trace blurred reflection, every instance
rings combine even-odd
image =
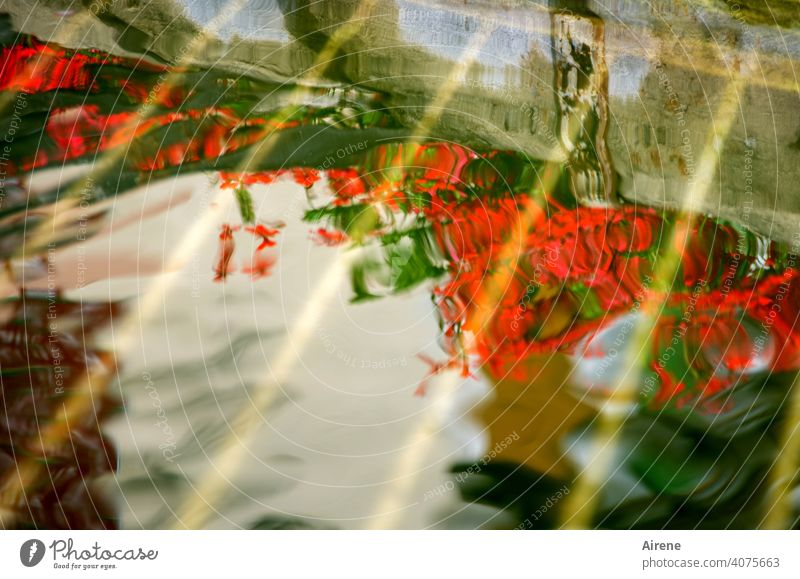
[[[2,398],[0,420],[0,478],[6,492],[0,491],[0,510],[4,527],[24,528],[71,529],[115,528],[115,508],[101,487],[100,477],[117,469],[115,449],[102,436],[102,423],[118,405],[100,382],[93,385],[91,410],[69,423],[69,430],[61,439],[49,444],[42,439],[44,426],[57,421],[77,386],[96,365],[113,366],[113,358],[107,353],[91,347],[93,335],[110,321],[119,308],[112,304],[68,302],[55,293],[46,294],[24,293],[16,298],[7,298],[2,302],[0,334],[0,378],[2,382]],[[8,491],[18,475],[17,466],[30,463],[36,465],[40,471],[34,483],[25,487],[23,496],[19,497]]]
[[[300,105],[286,105],[293,87],[199,68],[180,69],[180,87],[162,83],[168,66],[112,56],[95,50],[73,51],[23,35],[3,48],[0,88],[8,98],[4,132],[14,138],[13,155],[3,158],[2,251],[6,258],[40,259],[44,247],[22,247],[53,213],[63,185],[27,192],[23,177],[32,170],[85,164],[108,151],[127,149],[104,175],[88,181],[78,202],[97,219],[105,210],[101,203],[139,184],[189,171],[211,172],[238,203],[239,222],[218,224],[218,251],[205,265],[208,276],[222,283],[237,272],[236,245],[243,235],[254,236],[258,244],[249,263],[238,271],[257,280],[269,276],[276,260],[268,250],[280,243],[283,222],[257,222],[250,188],[289,178],[307,190],[306,220],[318,245],[366,248],[350,272],[355,302],[377,299],[428,284],[439,319],[446,360],[431,360],[416,393],[426,395],[429,378],[446,371],[488,375],[494,387],[493,398],[474,413],[488,430],[490,454],[482,463],[456,466],[465,500],[490,504],[512,514],[519,528],[553,527],[578,472],[586,466],[597,412],[620,412],[622,433],[592,524],[603,527],[754,527],[764,518],[769,473],[781,447],[777,431],[800,359],[800,283],[796,276],[799,235],[789,244],[775,242],[737,223],[704,215],[617,202],[616,177],[605,149],[608,81],[603,49],[586,38],[603,39],[602,23],[595,16],[558,12],[552,20],[560,145],[566,149],[566,163],[545,162],[515,151],[467,147],[432,137],[409,145],[409,131],[384,105],[385,96],[341,87],[303,87]],[[25,491],[24,502],[0,501],[19,526],[113,527],[113,510],[93,488],[93,480],[115,467],[114,451],[103,441],[100,423],[114,405],[104,393],[95,393],[93,410],[47,452],[30,445],[41,422],[51,421],[71,383],[104,356],[86,345],[93,332],[109,320],[116,306],[67,302],[27,293],[6,300],[2,338],[3,437],[0,470],[8,478],[22,460],[42,462],[48,475]],[[49,243],[66,245],[93,233],[86,219],[73,215],[48,232]],[[639,376],[635,398],[616,408],[612,392],[631,373]],[[263,519],[256,528],[303,527],[306,523]],[[676,259],[675,276],[658,279],[659,263]],[[636,343],[638,328],[652,315],[654,327],[643,343]],[[269,143],[269,156],[252,154]],[[239,170],[249,157],[259,161]]]

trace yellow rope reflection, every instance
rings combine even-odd
[[[636,402],[655,326],[663,304],[656,297],[659,292],[650,291],[641,305],[641,313],[627,346],[622,354],[624,374],[612,391],[605,407],[598,416],[591,446],[591,461],[579,475],[561,510],[561,527],[568,529],[587,529],[592,524],[600,494],[613,464],[621,431],[628,411]],[[706,141],[695,178],[680,207],[687,218],[674,228],[664,253],[659,256],[653,276],[655,289],[662,289],[668,293],[678,272],[684,250],[691,234],[692,212],[703,209],[705,199],[719,165],[719,157],[740,109],[740,92],[750,72],[749,64],[743,64],[723,94],[716,114],[712,119],[713,127]]]
[[[231,424],[231,434],[217,454],[211,470],[194,488],[195,494],[187,499],[184,505],[180,508],[176,523],[176,527],[202,528],[214,509],[214,505],[232,483],[230,479],[249,451],[249,444],[261,425],[264,410],[274,398],[277,384],[281,384],[300,359],[301,354],[325,310],[325,306],[336,294],[347,272],[346,260],[353,260],[353,251],[340,254],[323,274],[323,281],[319,287],[309,298],[308,304],[300,314],[300,321],[289,333],[290,338],[283,349],[278,353],[277,361],[268,381],[258,386],[249,404],[241,410]],[[413,159],[421,143],[434,126],[437,119],[489,36],[491,30],[484,29],[475,33],[458,64],[439,87],[436,94],[412,132],[411,140],[404,145],[402,153],[384,173],[384,181],[389,185],[400,178],[404,169]],[[378,186],[378,190],[383,193],[384,187]]]

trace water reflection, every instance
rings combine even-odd
[[[533,134],[554,136],[541,156],[475,133],[463,141],[450,138],[443,108],[459,105],[450,73],[429,102],[410,106],[406,86],[370,90],[348,81],[348,46],[356,34],[321,32],[320,17],[291,4],[290,32],[311,28],[303,48],[336,59],[336,65],[295,82],[238,74],[226,66],[168,65],[153,57],[116,56],[92,47],[72,49],[25,34],[9,36],[2,51],[0,78],[4,110],[2,251],[9,264],[2,370],[6,429],[0,472],[7,490],[15,485],[15,465],[45,461],[48,471],[20,493],[1,494],[4,526],[86,527],[113,526],[114,508],[88,489],[93,478],[114,470],[113,452],[99,429],[114,402],[93,391],[95,404],[59,435],[71,441],[72,456],[60,451],[64,439],[38,455],[28,443],[40,421],[55,421],[60,398],[53,395],[54,380],[77,380],[102,356],[87,345],[91,332],[109,322],[113,306],[59,301],[58,319],[71,327],[50,340],[48,298],[28,292],[47,278],[47,256],[102,234],[115,202],[137,188],[191,173],[206,173],[236,210],[218,218],[207,235],[215,249],[204,254],[198,275],[223,287],[245,276],[255,284],[273,284],[293,215],[262,216],[260,191],[292,182],[299,189],[308,245],[323,246],[334,264],[347,265],[355,308],[419,290],[431,294],[442,357],[421,354],[416,396],[435,397],[443,374],[488,381],[492,391],[472,413],[488,438],[482,459],[456,463],[447,482],[427,489],[420,502],[435,501],[456,482],[465,501],[495,507],[482,524],[489,527],[540,528],[568,525],[580,509],[583,525],[606,527],[758,527],[771,515],[779,488],[794,489],[794,478],[779,478],[788,403],[800,363],[797,258],[800,236],[787,226],[773,236],[746,212],[735,220],[729,211],[703,212],[706,189],[725,180],[696,183],[731,159],[706,150],[670,158],[689,181],[668,176],[665,191],[687,183],[687,201],[644,205],[619,192],[636,180],[629,168],[618,167],[619,148],[611,139],[629,127],[612,122],[610,76],[619,54],[609,55],[607,22],[586,3],[560,4],[542,12],[549,37],[553,118],[526,119]],[[191,477],[150,463],[136,484],[153,488],[165,503],[184,505],[190,526],[203,524],[216,506],[239,513],[247,505],[227,502],[216,479],[202,479],[200,501],[186,498]],[[213,450],[232,471],[244,460],[216,428],[194,430],[187,443],[170,434],[170,457]],[[641,176],[642,153],[659,166],[661,146],[676,144],[649,125],[627,158]],[[237,441],[273,398],[247,391],[248,407],[229,425]],[[464,74],[498,25],[471,17],[479,25],[460,55]],[[238,524],[305,528],[325,524],[238,515]],[[667,112],[685,126],[685,102],[667,79]],[[277,454],[267,460],[287,481],[303,468],[297,460]],[[302,354],[291,351],[270,370],[283,377]],[[193,399],[197,409],[237,402],[215,395]],[[726,139],[734,116],[726,113],[715,134]],[[779,512],[793,522],[797,506],[778,500]],[[754,141],[744,141],[752,189]],[[607,461],[597,467],[597,440],[608,445]],[[160,526],[177,524],[166,513],[149,519]],[[677,148],[703,142],[693,131]],[[306,335],[317,319],[301,315]],[[724,91],[738,98],[741,79]],[[239,372],[231,339],[232,374]],[[63,349],[56,362],[47,344]],[[589,479],[593,500],[583,500]],[[30,176],[50,175],[43,185]],[[269,41],[286,41],[273,31]]]
[[[116,469],[116,451],[103,435],[102,424],[119,404],[101,381],[93,385],[91,396],[91,407],[61,427],[60,435],[48,437],[50,424],[60,424],[65,404],[81,394],[76,391],[89,372],[98,365],[113,365],[113,356],[91,346],[93,335],[107,324],[119,307],[109,304],[75,303],[66,301],[56,293],[27,293],[3,300],[0,352],[2,384],[2,419],[0,449],[0,475],[4,483],[1,517],[4,525],[19,528],[115,528],[117,515],[112,501],[100,484],[100,477]],[[16,477],[27,478],[25,487],[18,493],[14,484]],[[28,470],[36,471],[32,477],[25,477]]]

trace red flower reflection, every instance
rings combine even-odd
[[[238,230],[238,227],[233,227],[228,224],[222,224],[219,236],[218,261],[213,270],[215,274],[214,281],[218,282],[224,281],[233,270],[231,263],[235,250],[235,246],[234,232]]]
[[[255,251],[259,252],[266,248],[275,246],[277,242],[273,238],[277,236],[284,225],[283,223],[278,223],[273,227],[269,227],[263,224],[258,224],[255,226],[250,226],[244,228],[248,232],[260,238],[261,242]]]

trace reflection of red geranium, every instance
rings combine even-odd
[[[280,224],[276,227],[268,227],[263,224],[257,224],[256,226],[246,227],[244,230],[260,238],[260,244],[255,251],[259,252],[266,248],[275,246],[277,242],[273,238],[277,236],[280,232],[280,228],[283,224]]]
[[[234,232],[239,229],[232,227],[228,224],[222,224],[219,236],[218,260],[214,268],[215,277],[213,281],[224,281],[233,270],[232,260],[235,250],[235,245]]]
[[[327,246],[334,246],[341,245],[347,242],[348,238],[346,234],[342,232],[333,230],[328,230],[324,228],[318,228],[316,231],[312,232],[311,240],[318,245]]]
[[[98,51],[74,51],[65,49],[53,44],[44,43],[33,37],[28,37],[25,44],[19,43],[0,49],[0,90],[15,90],[30,94],[58,90],[88,91],[97,81],[97,70],[89,67],[101,65],[121,65],[133,70],[152,72],[164,72],[166,68],[143,61],[112,56]]]
[[[680,366],[650,364],[662,384],[653,401],[679,404],[729,388],[745,374],[766,365],[778,371],[800,368],[800,340],[794,326],[799,299],[782,298],[785,306],[770,321],[773,337],[792,344],[778,355],[770,348],[754,361],[755,340],[750,321],[746,329],[741,315],[755,321],[769,318],[776,299],[780,275],[773,245],[757,264],[754,257],[740,250],[747,234],[707,219],[701,221],[636,206],[614,208],[566,207],[551,199],[537,201],[525,192],[512,194],[519,183],[503,182],[485,159],[452,144],[421,145],[403,171],[387,172],[403,156],[402,145],[374,150],[363,168],[329,171],[335,206],[384,200],[390,190],[394,210],[422,213],[431,229],[436,245],[449,264],[450,278],[435,290],[445,336],[454,357],[462,350],[464,331],[470,334],[470,349],[499,378],[532,353],[574,352],[576,346],[646,299],[665,304],[657,321],[652,360],[671,344],[677,328],[681,332]],[[680,257],[679,282],[669,291],[653,287],[654,262],[674,249]],[[496,307],[485,327],[473,327],[475,318],[485,320],[487,312],[476,311],[490,290],[498,294],[487,301]],[[503,287],[491,288],[492,273],[511,268]],[[529,229],[521,236],[513,236],[525,211],[531,216]],[[520,239],[517,258],[508,258],[508,244]],[[686,328],[680,326],[681,318],[690,306],[694,317]],[[469,187],[487,188],[480,197],[470,197]],[[684,246],[668,248],[667,239],[678,239]],[[382,173],[401,181],[381,182]],[[495,195],[492,190],[502,186],[507,195]],[[681,367],[686,376],[675,375]]]
[[[352,200],[362,195],[366,192],[366,187],[357,172],[352,169],[330,169],[327,173],[330,184],[333,191],[336,196],[335,204],[342,204]]]
[[[570,351],[644,298],[663,303],[652,358],[670,343],[677,328],[687,344],[680,352],[687,368],[702,378],[700,385],[659,366],[660,400],[688,399],[696,389],[708,393],[726,388],[755,367],[753,351],[759,352],[758,364],[780,371],[800,368],[800,339],[795,327],[800,302],[792,269],[781,266],[775,246],[760,242],[758,263],[747,252],[746,234],[731,226],[708,219],[696,221],[642,207],[572,208],[540,194],[538,166],[517,153],[502,151],[477,152],[449,143],[392,144],[365,149],[358,166],[328,169],[327,176],[335,197],[331,207],[343,211],[332,222],[346,231],[350,206],[373,203],[382,222],[370,235],[393,233],[394,217],[403,212],[429,228],[439,263],[429,269],[439,275],[445,263],[449,278],[434,290],[452,356],[462,355],[464,342],[498,376],[533,352]],[[238,104],[211,106],[193,104],[192,91],[153,82],[165,67],[122,59],[94,51],[73,51],[28,38],[2,50],[1,90],[31,93],[61,90],[98,95],[112,87],[126,106],[107,111],[98,99],[53,107],[46,120],[44,137],[36,148],[16,155],[6,168],[9,175],[56,163],[92,157],[114,147],[126,147],[125,170],[160,171],[188,163],[215,162],[221,157],[261,141],[275,131],[305,123],[320,110],[312,108],[285,121],[268,114],[243,114]],[[286,173],[307,189],[320,179],[319,170],[311,167],[287,167],[282,170],[221,174],[223,187],[239,191],[256,184],[268,184]],[[681,260],[677,278],[669,292],[651,287],[655,261],[674,249]],[[261,276],[270,272],[269,258],[258,254],[275,243],[278,228],[256,225],[245,229],[260,240],[249,274]],[[235,228],[225,226],[220,235],[215,279],[222,282],[232,270]],[[311,237],[321,245],[340,245],[349,239],[342,230],[319,228]],[[687,328],[681,327],[681,318],[691,302],[694,314]],[[137,111],[144,102],[155,105],[143,119]],[[668,238],[679,241],[678,247],[666,247]],[[526,231],[517,231],[524,220]]]
[[[276,263],[275,257],[258,253],[252,257],[252,261],[250,265],[243,268],[242,272],[251,276],[254,280],[266,277],[270,275]]]

